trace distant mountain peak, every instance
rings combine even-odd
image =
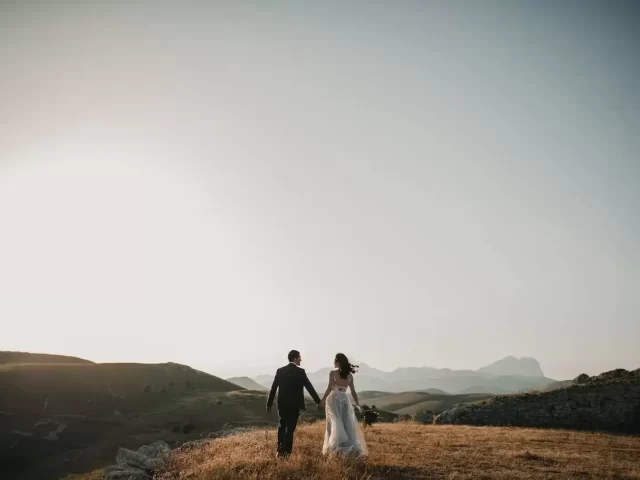
[[[227,379],[227,381],[233,384],[248,390],[254,390],[263,391],[267,389],[266,387],[260,384],[249,377],[243,376],[238,377],[232,377]]]
[[[539,363],[536,359],[529,357],[523,357],[519,358],[512,356],[509,356],[476,370],[479,372],[495,375],[513,375],[535,377],[543,377],[544,375]]]

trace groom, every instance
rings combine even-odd
[[[293,350],[288,353],[289,364],[277,370],[267,402],[267,412],[271,411],[276,392],[279,388],[277,404],[279,419],[277,457],[288,457],[292,452],[294,435],[300,411],[305,409],[303,386],[309,393],[320,409],[321,400],[309,380],[304,369],[300,368],[301,358],[300,352]]]

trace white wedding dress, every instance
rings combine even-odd
[[[335,377],[333,377],[333,385],[330,393],[326,400],[326,428],[323,449],[323,455],[340,454],[354,454],[360,456],[368,456],[368,451],[363,432],[356,417],[355,412],[347,392],[347,387],[339,386],[335,384]]]

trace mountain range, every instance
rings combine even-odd
[[[454,370],[446,368],[420,367],[405,367],[386,372],[362,363],[355,377],[356,390],[361,391],[378,391],[395,393],[409,391],[426,391],[430,389],[437,389],[450,394],[482,393],[499,394],[515,393],[526,390],[545,388],[555,380],[545,377],[538,361],[532,358],[518,358],[510,356],[475,370]],[[323,391],[328,380],[330,368],[326,368],[307,374],[317,390]],[[252,378],[255,382],[266,388],[270,388],[273,380],[273,375],[262,375]]]

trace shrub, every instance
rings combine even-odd
[[[432,411],[423,409],[419,411],[418,411],[414,417],[414,419],[417,423],[426,424],[433,424],[434,422],[435,415]]]

